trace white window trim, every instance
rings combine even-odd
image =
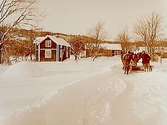
[[[51,47],[52,41],[50,40],[45,40],[45,47]]]
[[[42,48],[44,49],[39,49],[42,50],[46,50],[46,48]],[[56,49],[50,48],[52,49],[49,50],[58,50]]]
[[[46,49],[45,52],[45,58],[47,59],[51,59],[52,57],[52,50],[50,49]]]
[[[39,56],[41,56],[40,53],[40,43],[38,46],[38,60],[39,62],[41,57]]]

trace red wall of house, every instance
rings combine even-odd
[[[40,50],[40,61],[56,61],[56,50],[52,50],[52,58],[45,58],[45,50]]]
[[[45,50],[40,50],[40,61],[56,61],[56,50],[52,50],[52,58],[45,58]],[[56,49],[57,46],[55,42],[54,43],[51,39],[52,43],[51,44],[51,47],[47,47],[45,46],[45,42],[46,40],[50,40],[49,38],[47,39],[40,43],[40,48],[43,49]]]
[[[71,52],[71,48],[69,46],[68,48],[68,58],[70,58]]]
[[[2,45],[0,45],[0,65],[2,62],[2,51],[1,48],[2,50]]]
[[[63,62],[66,58],[67,60],[66,52],[66,48],[67,47],[63,46]]]
[[[65,47],[63,47],[64,49],[63,60],[67,60],[65,59],[70,58],[70,53],[71,55],[70,51],[71,53],[70,48],[70,47],[63,46]],[[68,53],[67,54],[67,52],[68,52]]]

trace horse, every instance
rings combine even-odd
[[[130,53],[129,57],[130,58],[126,60],[125,58],[124,60],[122,55],[123,71],[124,69],[126,75],[127,74],[131,71],[134,70],[140,70],[140,67],[137,67],[137,65],[139,61],[142,57],[142,54],[141,53],[133,54],[135,53]]]
[[[129,53],[126,54],[125,53],[121,59],[122,59],[123,66],[124,74],[129,74],[129,72],[131,68],[129,67],[131,67],[130,62],[131,64],[132,55]]]
[[[130,68],[130,62],[126,60],[125,59],[123,63],[124,67],[124,74],[129,74]]]

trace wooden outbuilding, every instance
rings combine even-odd
[[[105,43],[101,44],[101,47],[105,53],[109,56],[112,56],[121,55],[122,49],[121,44],[119,43]]]

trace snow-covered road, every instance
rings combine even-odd
[[[123,74],[120,65],[118,58],[115,58],[110,60],[98,63],[97,61],[94,68],[92,64],[88,66],[82,64],[84,67],[85,71],[82,75],[90,73],[91,70],[95,72],[89,77],[85,77],[72,83],[60,88],[56,89],[49,98],[42,100],[31,107],[27,107],[27,109],[12,115],[12,116],[5,121],[4,125],[70,125],[111,125],[166,125],[167,123],[166,116],[167,118],[167,84],[167,80],[166,76],[167,70],[164,68],[167,66],[167,62],[161,65],[157,64],[156,63],[153,72],[147,73],[140,72],[136,73],[132,73],[127,76]],[[106,69],[102,71],[100,67],[106,67]],[[95,70],[98,65],[99,70]],[[15,100],[19,102],[19,100]]]

